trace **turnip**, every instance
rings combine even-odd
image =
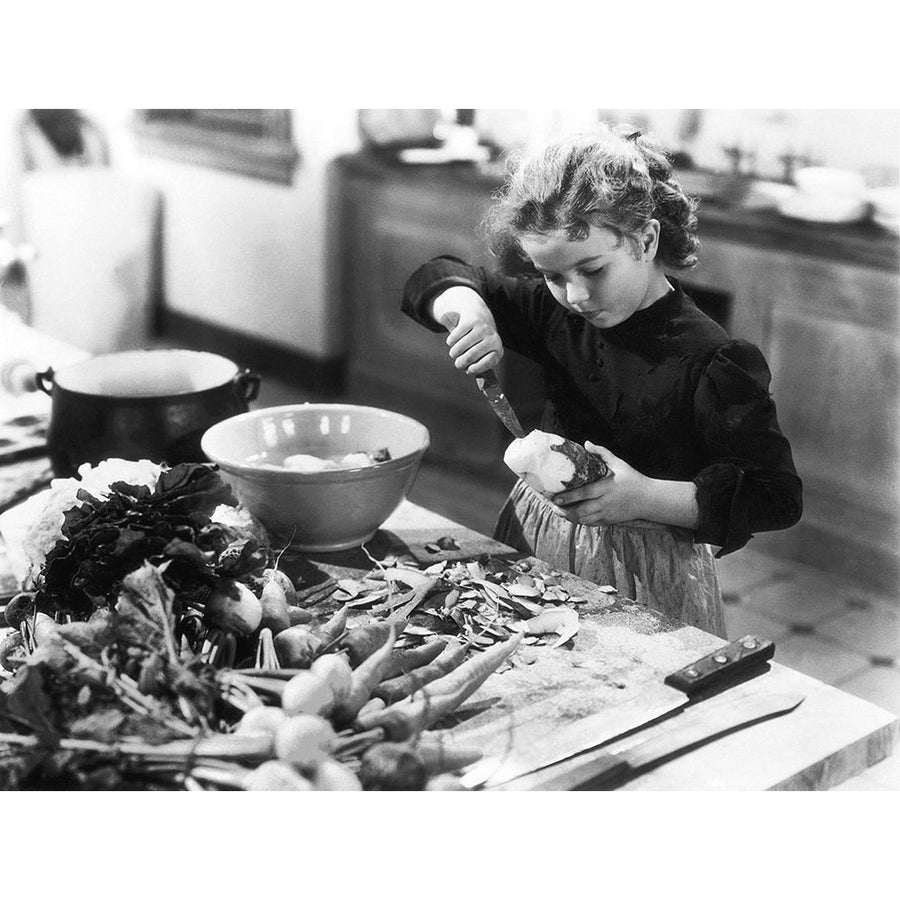
[[[352,670],[344,654],[329,653],[321,656],[314,660],[311,667],[311,672],[329,684],[335,702],[340,703],[349,695],[352,681]]]
[[[279,727],[275,737],[275,749],[277,757],[283,761],[303,768],[312,769],[328,757],[336,737],[333,728],[326,720],[318,716],[306,714],[301,714],[288,719]]]
[[[260,601],[247,586],[239,582],[226,582],[211,594],[205,605],[206,617],[210,623],[227,631],[249,636],[259,627],[262,619],[263,609]]]
[[[534,430],[524,437],[512,441],[504,455],[504,461],[509,468],[536,490],[546,496],[586,485],[607,475],[609,469],[600,457],[587,451],[582,445],[556,435],[538,430]]]
[[[301,671],[286,683],[282,696],[282,709],[287,716],[295,716],[301,714],[317,715],[333,704],[334,699],[330,685],[327,681],[309,671]]]
[[[347,766],[333,759],[329,758],[320,762],[312,776],[312,783],[316,791],[363,791],[363,786],[356,774]]]
[[[281,724],[285,721],[287,717],[284,711],[277,707],[260,705],[247,710],[242,717],[236,729],[236,733],[266,733],[274,736]]]
[[[288,604],[290,605],[297,602],[297,594],[293,583],[288,575],[280,569],[274,567],[265,569],[263,573],[263,578],[265,582],[274,581],[278,583],[283,590]]]
[[[274,636],[274,645],[280,664],[287,668],[301,668],[308,669],[323,646],[322,640],[304,625],[294,625]]]
[[[307,779],[297,772],[291,764],[277,760],[268,760],[251,772],[243,781],[243,789],[249,791],[276,791],[297,790],[306,791],[314,789],[313,784]]]
[[[262,608],[261,627],[270,629],[274,636],[290,627],[291,622],[285,590],[277,579],[273,578],[265,582],[259,600]]]
[[[359,778],[365,790],[393,791],[400,790],[418,791],[424,789],[427,779],[426,767],[418,753],[406,744],[386,742],[373,746],[362,756],[359,774]]]

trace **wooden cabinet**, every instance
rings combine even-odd
[[[756,536],[752,547],[866,581],[881,590],[897,592],[900,580],[900,310],[896,242],[876,229],[813,229],[756,213],[712,211],[701,217],[701,263],[683,279],[685,285],[725,295],[730,299],[729,333],[757,344],[769,360],[780,424],[791,441],[797,467],[804,484],[804,519],[791,530]],[[432,434],[432,455],[443,462],[512,482],[499,459],[510,439],[470,380],[450,365],[443,336],[428,332],[399,312],[403,284],[418,265],[435,255],[448,252],[477,263],[489,263],[478,229],[496,181],[449,170],[418,171],[357,160],[338,160],[333,167],[333,199],[337,211],[332,279],[333,302],[343,304],[349,331],[347,381],[351,398],[404,411],[426,423]],[[531,364],[509,353],[499,374],[526,427],[536,426],[543,395],[539,380]]]

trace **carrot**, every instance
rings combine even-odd
[[[499,642],[481,653],[472,657],[454,670],[431,683],[426,690],[433,700],[435,696],[447,694],[455,696],[460,693],[459,703],[461,703],[477,690],[498,667],[514,652],[522,638],[520,633],[503,642]]]
[[[458,771],[480,760],[483,756],[483,751],[478,748],[470,746],[455,746],[442,740],[434,741],[420,740],[414,745],[426,768],[426,772],[429,776]]]
[[[366,730],[382,728],[391,741],[405,741],[427,728],[432,723],[453,711],[461,701],[456,694],[444,694],[433,697],[426,695],[401,701],[386,708],[357,718],[356,723],[359,728]]]
[[[291,625],[302,624],[306,624],[312,621],[313,617],[309,611],[299,606],[288,606],[288,618]]]
[[[328,620],[324,625],[316,630],[323,643],[326,646],[339,639],[345,633],[348,614],[348,608],[342,605]]]
[[[376,711],[384,709],[387,704],[381,698],[375,697],[371,697],[359,711],[358,715],[362,715],[363,716]]]
[[[349,694],[336,705],[332,715],[336,721],[351,722],[371,696],[373,690],[379,682],[382,671],[389,660],[394,646],[396,633],[393,626],[389,626],[389,632],[386,642],[363,660],[351,673],[351,684]]]
[[[446,641],[442,639],[429,641],[416,647],[394,651],[383,675],[385,681],[399,675],[407,674],[413,670],[430,663],[438,656],[446,645]]]
[[[387,622],[372,622],[349,630],[342,638],[338,646],[348,652],[350,664],[354,667],[358,666],[376,650],[383,646],[391,634],[400,634],[405,626],[405,619]]]
[[[381,698],[390,704],[409,696],[416,690],[450,672],[462,663],[467,653],[467,647],[455,640],[448,642],[442,652],[428,665],[418,668],[406,674],[384,681],[375,688],[372,696]]]

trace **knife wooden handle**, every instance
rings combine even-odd
[[[735,676],[760,665],[774,656],[775,645],[771,640],[761,639],[752,635],[747,635],[665,677],[665,683],[691,697],[713,686],[729,683]]]

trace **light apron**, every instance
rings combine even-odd
[[[571,523],[550,501],[519,479],[501,511],[494,534],[494,538],[546,562],[559,570],[567,571],[600,585],[612,584],[622,596],[643,604],[668,616],[722,637],[726,636],[723,607],[713,554],[709,545],[694,543],[691,530],[639,520],[619,524],[591,526]]]

